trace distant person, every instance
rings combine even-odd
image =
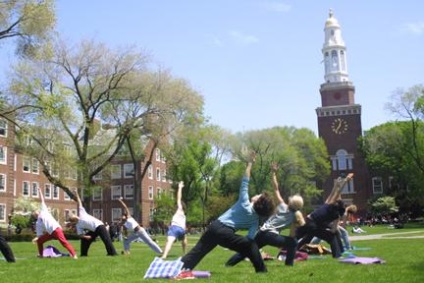
[[[121,197],[118,201],[123,205],[125,211],[121,218],[124,227],[129,234],[124,240],[124,248],[123,255],[130,255],[130,246],[131,242],[141,239],[145,243],[154,251],[158,254],[162,254],[162,250],[155,241],[153,241],[144,228],[140,226],[138,222],[132,217],[128,208]]]
[[[248,187],[251,174],[252,165],[255,160],[255,153],[252,153],[246,167],[245,175],[243,176],[238,199],[236,203],[216,220],[211,222],[195,246],[185,255],[180,259],[184,263],[180,273],[174,279],[176,280],[193,279],[194,276],[192,271],[202,259],[218,245],[230,249],[239,253],[244,257],[249,258],[254,267],[256,272],[268,272],[257,245],[253,239],[258,227],[259,221],[259,217],[267,218],[273,213],[274,209],[273,201],[267,193],[258,194],[254,196],[249,200]],[[240,229],[248,229],[248,236],[242,236],[235,233]]]
[[[178,185],[177,198],[177,209],[171,220],[171,224],[169,227],[167,235],[167,240],[162,257],[162,259],[166,259],[171,248],[173,244],[176,239],[181,240],[182,246],[183,256],[186,252],[187,243],[186,228],[186,217],[184,209],[184,205],[182,201],[182,190],[185,184],[181,181]]]
[[[36,237],[31,241],[37,244],[38,248],[38,255],[41,259],[43,256],[43,244],[47,241],[55,239],[59,241],[64,248],[68,250],[71,257],[77,260],[77,256],[75,251],[71,244],[68,242],[63,232],[62,228],[49,211],[45,203],[43,193],[40,187],[38,189],[41,201],[41,209],[33,212],[32,214],[35,219],[37,219],[36,224]]]
[[[274,162],[271,166],[272,175],[271,176],[273,186],[278,203],[277,209],[276,213],[269,218],[260,228],[256,234],[254,239],[259,249],[267,245],[279,248],[284,248],[286,251],[285,265],[292,266],[294,262],[296,251],[297,242],[295,238],[295,228],[304,225],[305,221],[300,210],[303,206],[303,198],[299,195],[294,195],[288,198],[288,202],[287,204],[281,196],[276,174],[278,170],[278,165]],[[243,256],[238,252],[227,261],[226,266],[233,266],[243,260]],[[288,236],[280,235],[280,232],[286,228],[290,228],[290,235]]]
[[[358,226],[354,226],[352,229],[352,232],[357,234],[366,233],[366,231],[362,229]]]
[[[77,190],[73,190],[78,204],[79,216],[75,215],[70,215],[69,220],[73,226],[75,226],[77,234],[80,236],[81,244],[81,256],[88,256],[88,251],[92,243],[96,240],[97,236],[99,236],[103,242],[107,252],[107,256],[113,256],[117,255],[117,253],[110,237],[109,232],[104,223],[100,220],[88,214],[84,208]]]
[[[12,250],[7,242],[4,237],[0,234],[0,250],[7,262],[11,263],[15,262],[15,258],[13,253]]]

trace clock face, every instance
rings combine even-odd
[[[341,134],[345,133],[348,129],[348,125],[347,121],[341,118],[337,118],[332,122],[331,127],[332,131],[337,134]]]

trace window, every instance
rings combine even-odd
[[[103,210],[101,209],[93,209],[93,216],[98,219],[102,220],[103,218]]]
[[[124,178],[134,178],[135,174],[134,168],[134,164],[124,164]]]
[[[4,174],[0,174],[0,192],[5,192],[6,190],[6,175]]]
[[[157,196],[159,199],[162,193],[162,190],[159,186],[157,189]]]
[[[64,192],[64,200],[69,201],[71,200],[70,195],[69,197],[68,193]],[[77,190],[77,188],[70,188],[71,191]]]
[[[124,198],[127,199],[133,199],[134,195],[134,186],[132,185],[124,185]]]
[[[349,182],[345,184],[345,185],[342,189],[341,193],[344,194],[350,194],[355,193],[354,186],[354,179],[350,179],[352,180],[349,180]]]
[[[53,189],[52,196],[53,194],[53,199],[59,199],[59,187],[58,187],[54,185],[53,184],[53,188],[52,191]]]
[[[111,174],[112,179],[121,179],[122,177],[121,169],[121,165],[112,165],[111,170],[111,172],[112,176]]]
[[[112,208],[112,220],[115,221],[119,221],[121,219],[122,213],[122,209],[120,208]]]
[[[149,186],[148,191],[148,196],[151,201],[153,198],[153,187],[151,186]]]
[[[37,174],[39,173],[39,163],[37,159],[33,158],[32,161],[32,173]]]
[[[49,184],[45,184],[44,188],[45,188],[44,192],[44,196],[46,199],[50,199],[51,197],[51,185]]]
[[[0,145],[0,164],[7,164],[7,147]]]
[[[29,196],[30,194],[30,183],[27,181],[23,181],[22,191],[22,195],[25,196]]]
[[[121,186],[111,186],[111,196],[112,200],[115,200],[119,199],[122,195]]]
[[[167,172],[165,168],[162,172],[162,181],[165,182],[166,182],[166,176]]]
[[[38,197],[38,190],[39,184],[37,182],[33,182],[32,185],[31,193],[32,197]]]
[[[7,137],[7,124],[6,120],[2,119],[0,119],[0,136],[5,137]]]
[[[156,180],[159,181],[161,180],[161,172],[160,168],[156,168]]]
[[[1,222],[5,222],[6,220],[6,205],[4,204],[0,204],[0,220]]]
[[[160,161],[161,159],[161,153],[160,149],[156,148],[155,153],[156,157],[156,161]]]
[[[149,179],[153,179],[153,170],[152,165],[149,165],[148,170],[148,177]]]
[[[352,154],[348,154],[346,150],[342,149],[341,149],[336,152],[336,155],[331,157],[332,163],[332,167],[334,171],[341,170],[349,170],[353,169],[353,156]]]
[[[375,194],[382,194],[383,192],[383,185],[382,178],[380,177],[374,177],[372,178],[373,192]]]
[[[94,190],[92,196],[93,201],[101,201],[102,199],[102,190],[100,189],[96,190]]]
[[[31,161],[30,158],[26,157],[24,157],[23,160],[23,172],[30,172],[31,165]]]
[[[102,180],[102,172],[101,172],[97,173],[97,174],[93,176],[93,180]]]

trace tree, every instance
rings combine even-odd
[[[245,153],[246,149],[251,149],[257,151],[257,156],[256,161],[252,169],[252,174],[250,186],[253,193],[260,193],[266,188],[271,188],[270,179],[270,165],[273,161],[278,162],[282,169],[279,178],[284,197],[297,193],[300,193],[306,200],[319,194],[320,190],[315,186],[316,182],[322,181],[328,176],[329,172],[328,155],[323,141],[315,136],[313,132],[307,129],[298,129],[291,127],[273,127],[275,128],[247,132],[243,134],[239,134],[238,140],[233,146],[233,151],[238,160],[245,161]]]
[[[58,39],[52,56],[24,60],[15,68],[15,72],[10,81],[10,88],[5,98],[9,107],[3,110],[0,115],[15,125],[21,146],[19,150],[25,154],[36,158],[40,163],[44,174],[51,183],[61,188],[71,196],[70,184],[64,176],[78,176],[78,185],[88,191],[96,187],[94,176],[101,173],[106,177],[109,164],[121,151],[125,151],[124,145],[137,139],[155,139],[175,129],[180,125],[203,117],[203,99],[185,80],[173,78],[169,71],[163,70],[150,71],[147,57],[131,48],[111,50],[103,44],[90,41],[82,41],[79,45],[70,47]]]
[[[398,212],[398,208],[396,205],[394,197],[386,196],[385,197],[381,197],[376,200],[377,201],[372,202],[372,211],[376,214],[382,215],[386,215]]]
[[[46,0],[42,1],[38,0],[5,0],[0,2],[0,41],[11,39],[17,39],[17,46],[16,50],[19,55],[33,56],[37,51],[50,37],[53,31],[56,21],[53,0]]]

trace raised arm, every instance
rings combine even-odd
[[[44,204],[45,206],[45,202],[43,192],[41,188],[42,187],[38,187],[38,190],[41,202],[42,206]]]
[[[252,151],[252,152],[248,161],[247,164],[245,172],[245,176],[249,178],[249,180],[251,176],[251,172],[252,166],[256,159],[256,152]]]
[[[177,205],[178,209],[183,209],[182,202],[182,189],[184,186],[184,182],[182,181],[180,181],[178,185],[177,198]]]
[[[352,173],[350,173],[343,179],[340,177],[337,179],[332,190],[332,191],[328,197],[325,202],[327,204],[335,203],[337,200],[341,199],[341,191],[344,186],[348,181],[352,179],[354,174]]]
[[[125,212],[128,218],[129,217],[131,216],[131,214],[127,206],[123,201],[123,198],[121,197],[118,199],[120,203],[121,203],[124,208]]]
[[[78,205],[78,207],[83,207],[82,202],[78,193],[78,190],[76,189],[72,192],[74,192]]]
[[[281,196],[279,189],[279,187],[276,174],[278,170],[278,164],[275,162],[274,161],[271,165],[271,172],[272,184],[274,189],[275,195],[279,202],[284,204],[285,203],[283,198]]]

